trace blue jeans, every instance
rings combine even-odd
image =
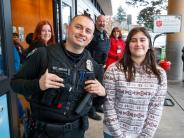
[[[104,132],[104,138],[112,138],[114,137]]]

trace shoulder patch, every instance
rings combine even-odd
[[[38,49],[36,48],[34,49],[29,53],[28,54],[26,57],[27,58],[34,54]]]

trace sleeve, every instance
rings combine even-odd
[[[116,49],[116,45],[113,44],[113,41],[111,37],[110,42],[110,49],[108,53],[108,57],[113,59],[117,59],[117,57],[118,57],[116,53],[114,53],[113,49]]]
[[[15,69],[16,73],[19,69],[20,67],[20,57],[16,48],[14,46],[13,48],[14,54],[13,52],[14,56]]]
[[[140,134],[139,138],[152,138],[154,135],[156,131],[156,129],[157,129],[161,118],[163,107],[164,102],[167,90],[167,79],[166,74],[164,70],[162,70],[161,73],[161,83],[158,88],[157,92],[153,97],[150,102],[148,111],[148,115],[145,121],[144,126],[141,133]]]
[[[12,88],[14,92],[19,93],[23,95],[27,98],[31,98],[36,92],[36,94],[40,91],[39,82],[39,78],[44,67],[46,69],[45,65],[43,64],[48,60],[43,60],[47,57],[43,57],[45,56],[45,52],[44,48],[39,48],[41,49],[36,50],[24,63],[18,72],[12,78],[10,83],[11,87]]]
[[[123,137],[123,133],[121,132],[121,128],[118,120],[117,115],[115,108],[115,101],[117,97],[116,96],[116,91],[115,82],[116,84],[115,77],[113,67],[112,65],[110,68],[109,67],[105,73],[103,81],[107,95],[104,104],[104,123],[107,128],[113,136],[115,138],[121,138]]]

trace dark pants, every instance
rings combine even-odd
[[[61,131],[59,134],[55,133],[49,133],[45,130],[42,131],[38,130],[34,130],[31,135],[30,138],[84,138],[84,136],[85,130],[80,128],[76,128],[72,130],[67,132],[68,131],[63,132],[65,131]]]
[[[99,97],[95,97],[93,100],[93,104],[89,112],[89,114],[95,114],[96,113],[96,109],[97,109],[103,105],[105,97],[103,97],[97,96]]]
[[[98,96],[94,98],[93,101],[93,107],[97,108],[98,107],[103,105],[105,98],[105,97]]]
[[[105,97],[101,96],[97,96],[93,98],[93,101],[92,108],[91,108],[89,113],[93,113],[97,111],[96,110],[97,108],[102,106],[105,100]],[[98,79],[102,81],[103,80],[104,72],[104,67],[103,69],[104,64],[100,64],[100,67],[98,71],[101,72],[99,74],[101,75],[97,77],[100,77]]]
[[[24,136],[24,138],[75,138],[84,138],[84,135],[85,131],[88,127],[88,123],[87,116],[83,118],[70,123],[61,124],[57,124],[47,123],[41,121],[35,120],[37,121],[33,120],[31,121],[30,126],[28,131],[29,131],[27,136]]]

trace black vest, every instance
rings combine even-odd
[[[47,50],[48,64],[47,62],[48,71],[57,75],[63,78],[65,87],[64,88],[54,89],[49,89],[44,92],[41,92],[40,99],[35,102],[31,102],[33,115],[36,119],[47,121],[58,122],[68,122],[73,121],[80,117],[79,115],[75,113],[75,110],[86,94],[84,90],[84,83],[88,78],[88,74],[95,73],[87,69],[87,61],[91,61],[93,67],[94,65],[92,61],[93,61],[88,51],[85,50],[83,55],[80,61],[75,64],[74,64],[69,60],[64,51],[64,48],[60,45],[56,45],[58,46],[49,46]],[[85,116],[88,112],[92,104],[92,98],[91,98],[83,111],[82,115]]]

